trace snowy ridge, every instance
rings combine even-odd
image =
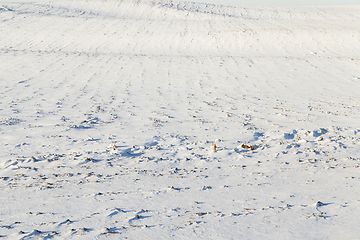
[[[256,20],[265,19],[281,19],[285,20],[298,19],[309,20],[334,19],[360,19],[359,5],[352,6],[322,7],[266,7],[233,5],[235,6],[209,4],[190,2],[168,1],[130,0],[107,0],[99,1],[97,0],[79,1],[60,1],[45,3],[41,2],[35,3],[10,3],[13,8],[7,9],[21,13],[32,13],[71,17],[69,16],[78,17],[78,14],[88,16],[93,16],[105,18],[123,18],[128,17],[138,19],[147,19],[151,20],[155,19],[180,20],[210,20],[218,17],[233,18],[252,19]]]
[[[360,32],[358,6],[338,8],[334,13],[333,8],[250,8],[221,6],[191,3],[136,1],[72,1],[30,4],[9,4],[4,7],[12,10],[2,14],[3,21],[9,21],[12,17],[29,15],[26,23],[15,21],[11,23],[15,26],[13,31],[2,39],[2,45],[18,50],[47,51],[84,52],[106,54],[117,54],[176,55],[197,56],[202,55],[223,56],[299,56],[303,55],[333,57],[343,57],[343,52],[351,52],[351,56],[356,58],[360,53],[359,46]],[[21,26],[28,29],[28,36],[24,40],[18,31],[22,31]],[[67,22],[76,22],[79,28],[67,28]],[[52,32],[50,25],[60,30],[56,33]],[[32,38],[32,45],[27,47],[28,38]],[[38,17],[46,17],[47,21],[38,21]],[[97,25],[93,22],[102,22]],[[82,38],[88,39],[85,43]],[[107,46],[112,46],[110,50]]]
[[[39,3],[5,3],[0,5],[0,150],[0,237],[7,239],[126,239],[355,239],[359,236],[358,219],[360,212],[360,126],[360,6],[340,7],[244,7],[169,1],[125,1],[71,1]]]

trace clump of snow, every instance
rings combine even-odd
[[[147,239],[163,238],[250,239],[311,239],[318,238],[353,239],[359,236],[357,221],[360,210],[359,186],[360,108],[360,31],[360,6],[334,7],[244,7],[169,1],[97,0],[31,3],[1,3],[0,8],[0,180],[0,236],[11,239],[52,238],[131,238]]]

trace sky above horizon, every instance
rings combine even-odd
[[[279,6],[305,6],[328,5],[356,5],[360,4],[358,0],[188,0],[191,2],[197,2],[217,4],[230,4],[253,5],[258,5]],[[0,3],[9,2],[27,2],[46,1],[50,1],[48,0],[0,0]],[[57,0],[51,0],[54,1],[59,1]]]

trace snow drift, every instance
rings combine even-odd
[[[359,173],[360,63],[360,6],[334,7],[244,7],[168,1],[110,1],[74,1],[31,3],[1,3],[0,8],[0,188],[0,235],[10,239],[53,238],[133,238],[280,239],[321,239],[356,238],[360,233],[357,224],[359,210]]]

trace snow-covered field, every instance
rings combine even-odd
[[[243,7],[167,1],[101,0],[27,3],[1,3],[0,9],[0,236],[6,239],[120,239],[360,239],[360,6],[330,7]]]

